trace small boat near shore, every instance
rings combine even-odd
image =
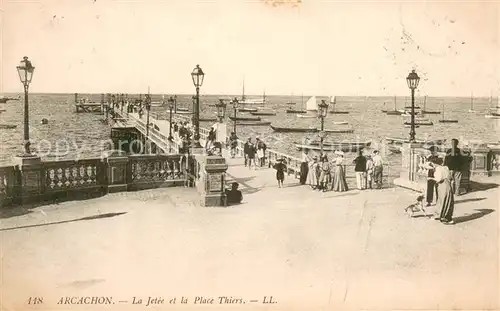
[[[229,119],[231,119],[233,121],[261,121],[261,118],[259,117],[231,117],[230,115]]]
[[[458,120],[454,119],[445,119],[444,102],[442,105],[442,119],[438,121],[440,122],[438,123],[458,123]]]
[[[340,150],[344,152],[356,152],[371,145],[370,141],[365,142],[323,142],[323,151],[335,151]],[[297,149],[300,150],[306,149],[313,150],[321,150],[320,143],[315,141],[304,144],[296,142],[294,143]]]
[[[237,120],[236,125],[247,126],[267,126],[271,125],[271,122],[269,121],[262,121],[252,122],[238,121]]]
[[[301,118],[315,118],[318,116],[313,115],[297,114],[296,117]]]
[[[259,110],[256,108],[242,107],[244,108],[238,108],[238,111],[241,112],[256,112]]]
[[[393,153],[401,153],[403,144],[411,142],[406,138],[390,137],[386,137],[385,140],[386,145],[389,151]],[[442,146],[445,142],[445,140],[428,140],[416,139],[415,142],[424,145],[424,148],[432,146]]]
[[[276,112],[270,111],[258,111],[254,112],[250,112],[251,115],[262,116],[272,116],[276,115]]]
[[[182,111],[180,112],[184,112],[189,111],[189,108],[183,107],[177,107],[177,112]]]
[[[7,103],[7,101],[17,101],[21,99],[21,97],[19,96],[17,97],[0,97],[0,103]]]
[[[274,130],[272,131],[279,132],[317,132],[319,131],[318,128],[299,128],[295,127],[291,128],[287,127],[279,127],[271,125],[269,126]]]
[[[301,114],[305,114],[308,112],[305,110],[290,109],[286,109],[286,113],[292,113]]]
[[[13,129],[17,128],[17,125],[7,124],[0,124],[0,129]]]
[[[354,130],[352,129],[325,129],[324,132],[329,133],[354,133]]]
[[[425,96],[424,99],[424,106],[422,110],[421,109],[422,114],[441,114],[441,112],[439,111],[427,111],[426,108],[426,102],[427,96]]]

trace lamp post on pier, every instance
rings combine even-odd
[[[28,97],[29,85],[31,82],[35,67],[32,65],[31,61],[29,61],[27,56],[24,56],[22,61],[21,61],[19,66],[17,66],[17,70],[20,78],[20,80],[24,87],[24,97],[25,95],[24,102],[24,156],[31,156],[29,136],[29,104]]]
[[[410,142],[415,142],[415,138],[416,134],[415,129],[415,90],[418,86],[420,79],[420,78],[417,73],[413,69],[406,78],[409,89],[410,87],[411,93],[411,119],[410,138]]]
[[[168,98],[169,112],[169,134],[168,139],[171,143],[173,141],[172,130],[172,113],[174,106],[174,101],[175,101],[173,97],[171,95],[169,99]]]
[[[195,105],[193,113],[194,138],[194,142],[193,147],[196,148],[202,148],[200,141],[199,117],[200,111],[199,90],[203,83],[204,77],[204,73],[202,69],[197,64],[191,73],[193,83],[196,89],[196,96]]]
[[[238,99],[235,97],[232,102],[234,114],[233,127],[233,131],[236,135],[236,121],[237,113],[238,103]]]
[[[148,140],[149,138],[149,117],[151,105],[151,98],[149,94],[146,94],[145,97],[145,107],[147,115],[146,128],[146,146],[147,147]],[[149,150],[146,147],[146,149],[146,151]]]
[[[329,106],[326,100],[321,100],[321,102],[322,103],[318,104],[318,117],[320,118],[321,122],[320,141],[320,150],[322,156],[323,154],[323,142],[325,134],[324,129],[324,120],[327,115],[328,106]]]

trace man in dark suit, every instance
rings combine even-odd
[[[448,167],[451,177],[453,191],[458,197],[460,194],[460,187],[462,175],[463,159],[462,151],[458,147],[459,140],[455,139],[452,139],[451,144],[451,149],[447,150],[444,162],[444,165]]]
[[[242,199],[243,199],[242,194],[240,190],[238,190],[239,185],[237,182],[233,182],[231,186],[231,190],[226,190],[227,203],[230,204],[237,204],[241,203]]]
[[[253,146],[251,142],[251,138],[248,138],[248,140],[244,145],[244,160],[245,166],[247,166],[247,162],[250,166],[248,155],[250,151],[251,148],[253,148]]]

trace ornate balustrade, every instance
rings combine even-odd
[[[11,204],[16,196],[16,187],[20,182],[19,175],[14,166],[8,166],[4,167],[0,167],[0,206],[7,205]]]
[[[187,177],[186,174],[186,158],[180,155],[133,155],[128,157],[129,176],[128,181],[128,190],[135,190],[173,186],[184,185]]]
[[[83,159],[76,161],[42,161],[32,167],[23,165],[22,171],[13,166],[0,167],[0,206],[15,204],[48,200],[55,198],[65,199],[94,194],[118,191],[136,190],[163,187],[181,186],[187,182],[187,163],[186,158],[178,154],[132,155],[110,151],[110,154],[102,158]]]

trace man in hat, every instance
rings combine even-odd
[[[379,153],[378,150],[374,150],[372,159],[373,163],[373,177],[375,185],[377,189],[381,189],[382,188],[383,168],[383,162],[382,158]]]

